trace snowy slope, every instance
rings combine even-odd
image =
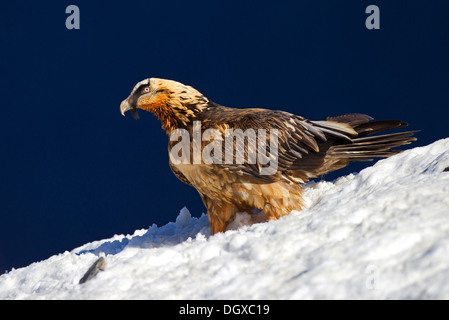
[[[155,224],[147,230],[136,231],[134,235],[120,236],[87,244],[70,252],[66,252],[0,276],[0,299],[260,299],[345,298],[367,299],[404,298],[449,298],[449,172],[444,171],[449,165],[449,137],[425,147],[411,149],[399,155],[383,160],[357,174],[343,177],[334,182],[309,183],[305,187],[305,195],[309,208],[300,212],[295,212],[277,221],[251,224],[248,214],[241,214],[228,232],[210,236],[207,217],[193,218],[185,207],[174,222],[158,228]],[[77,284],[84,273],[99,256],[105,257],[108,266],[94,278],[83,285]]]

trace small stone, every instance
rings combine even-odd
[[[104,258],[102,257],[100,257],[88,270],[81,279],[80,278],[79,284],[82,284],[93,278],[100,270],[103,271],[105,270],[106,266],[106,262]]]

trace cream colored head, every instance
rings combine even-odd
[[[154,113],[163,122],[163,126],[167,131],[167,126],[172,127],[177,123],[186,123],[197,113],[202,111],[210,101],[194,88],[172,80],[161,79],[157,78],[148,78],[136,84],[128,97],[121,103],[120,110],[123,116],[129,110],[135,118],[138,118],[137,109],[145,110]]]

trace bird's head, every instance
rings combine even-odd
[[[120,110],[123,116],[129,110],[134,118],[138,119],[137,109],[145,110],[153,113],[162,121],[163,129],[169,133],[176,128],[189,125],[195,118],[197,114],[201,112],[207,107],[209,100],[194,88],[175,81],[155,78],[148,78],[136,84],[128,97],[120,104]]]

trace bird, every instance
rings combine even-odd
[[[366,114],[354,113],[329,117],[325,120],[315,121],[284,111],[259,108],[236,108],[226,107],[212,101],[193,87],[176,81],[157,78],[148,78],[137,83],[127,98],[121,102],[120,109],[122,116],[129,110],[134,118],[139,119],[138,109],[152,113],[161,121],[163,129],[170,138],[168,142],[169,166],[178,179],[197,190],[206,208],[211,234],[225,232],[227,227],[235,218],[237,213],[244,212],[251,214],[262,211],[267,221],[275,220],[292,212],[304,210],[303,185],[309,180],[347,166],[350,162],[369,161],[379,157],[389,157],[402,151],[395,148],[417,141],[413,131],[377,134],[381,132],[406,127],[407,123],[397,120],[375,120]],[[238,135],[231,135],[239,130],[245,133],[250,132],[257,142],[266,142],[262,146],[251,143],[248,135],[239,140]],[[187,148],[183,149],[179,146],[181,133],[188,133]],[[201,155],[208,154],[213,161],[194,159],[195,153]],[[224,161],[226,151],[230,150],[232,155]],[[271,170],[262,171],[266,168],[271,157]],[[243,151],[243,160],[238,158],[237,151]],[[195,140],[195,134],[200,134],[202,138]],[[277,148],[270,154],[272,144]],[[212,132],[207,140],[206,132]]]

